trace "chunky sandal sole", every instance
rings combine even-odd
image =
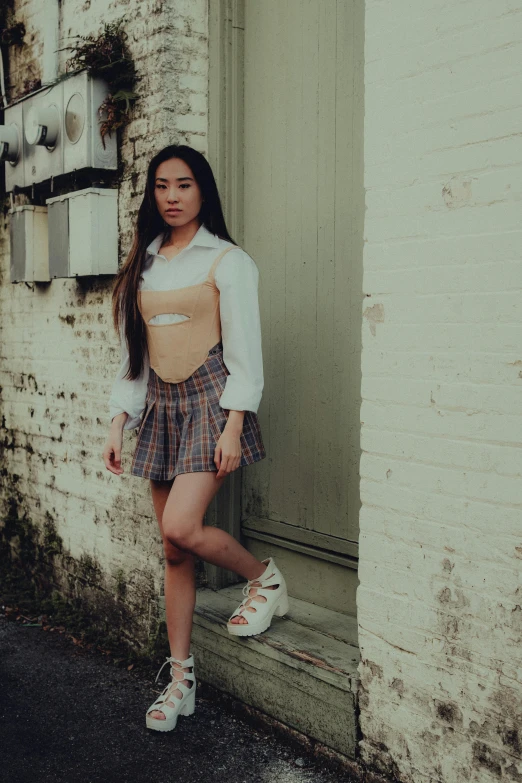
[[[264,618],[262,622],[256,623],[252,622],[244,623],[227,623],[227,628],[230,634],[236,636],[247,636],[256,635],[264,632],[270,627],[272,619],[274,615],[283,616],[289,611],[288,593],[284,592],[274,604],[272,612]],[[242,615],[247,617],[249,615]]]
[[[179,715],[190,716],[195,712],[195,693],[190,693],[180,707],[173,716],[165,718],[164,720],[150,717],[149,715],[146,715],[146,727],[158,731],[166,732],[172,730],[176,727],[177,721]],[[157,708],[153,708],[152,711]]]

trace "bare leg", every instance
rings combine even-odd
[[[266,567],[227,532],[219,528],[203,524],[203,517],[209,503],[213,496],[216,483],[220,485],[225,479],[216,479],[214,472],[197,472],[177,475],[166,503],[163,514],[163,533],[172,545],[184,551],[193,553],[207,562],[232,570],[247,579],[253,579],[262,574]]]
[[[184,660],[189,655],[193,613],[195,602],[195,590],[194,557],[191,553],[183,552],[170,543],[163,531],[162,520],[165,506],[174,480],[162,482],[151,480],[151,492],[154,507],[162,537],[165,559],[165,570],[164,583],[166,620],[171,656]]]
[[[162,524],[163,534],[172,546],[183,552],[193,553],[207,562],[229,569],[249,580],[254,580],[265,571],[266,565],[262,563],[227,532],[213,526],[203,525],[203,517],[210,501],[226,477],[217,480],[213,472],[198,472],[177,475],[163,511]],[[254,585],[251,595],[261,602],[267,601],[263,596],[258,596]],[[243,624],[247,622],[244,617],[238,616],[231,621]]]
[[[196,592],[195,588],[194,555],[188,552],[183,552],[173,545],[164,535],[162,522],[164,511],[174,480],[166,481],[159,481],[151,480],[151,491],[153,503],[163,541],[165,556],[165,567],[164,584],[166,619],[167,629],[171,656],[184,661],[189,655]],[[157,709],[150,713],[151,717],[160,720],[165,720],[165,715]],[[171,696],[181,698],[181,691],[177,688]],[[183,683],[190,687],[191,681],[184,679]],[[175,668],[188,672],[188,668],[181,669],[176,663]],[[223,481],[216,486],[216,492]]]

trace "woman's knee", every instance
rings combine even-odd
[[[186,553],[193,552],[197,547],[201,534],[200,527],[191,521],[179,519],[164,519],[162,527],[165,538],[170,544],[171,548]]]

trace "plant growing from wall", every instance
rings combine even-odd
[[[109,94],[98,109],[98,117],[103,120],[99,126],[103,143],[105,135],[130,122],[130,112],[138,95],[133,89],[137,77],[136,68],[126,42],[128,37],[123,28],[123,20],[111,23],[106,23],[99,34],[73,36],[79,43],[61,48],[75,52],[66,62],[66,69],[77,70],[86,69],[92,76],[101,78],[108,84]]]

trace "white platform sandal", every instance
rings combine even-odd
[[[227,629],[231,635],[242,636],[249,636],[262,633],[270,627],[273,615],[282,616],[288,612],[289,608],[287,589],[285,581],[283,576],[277,567],[273,558],[268,558],[262,562],[267,564],[266,570],[260,577],[248,581],[242,590],[245,598],[234,613],[228,618]],[[247,623],[231,623],[232,617],[243,616]],[[266,601],[255,601],[255,595],[266,597]],[[266,589],[273,585],[278,586],[273,589]]]
[[[196,684],[194,672],[194,661],[192,653],[188,658],[182,661],[173,657],[167,657],[156,677],[156,683],[163,668],[167,663],[171,664],[172,679],[160,695],[147,711],[146,718],[146,726],[157,731],[169,731],[175,728],[177,721],[178,715],[190,716],[195,712],[195,698]],[[165,719],[152,717],[150,713],[156,710],[165,714]],[[192,686],[186,686],[182,680],[191,680]],[[174,693],[178,689],[182,694],[181,698]],[[191,668],[190,672],[184,672],[183,668]]]

